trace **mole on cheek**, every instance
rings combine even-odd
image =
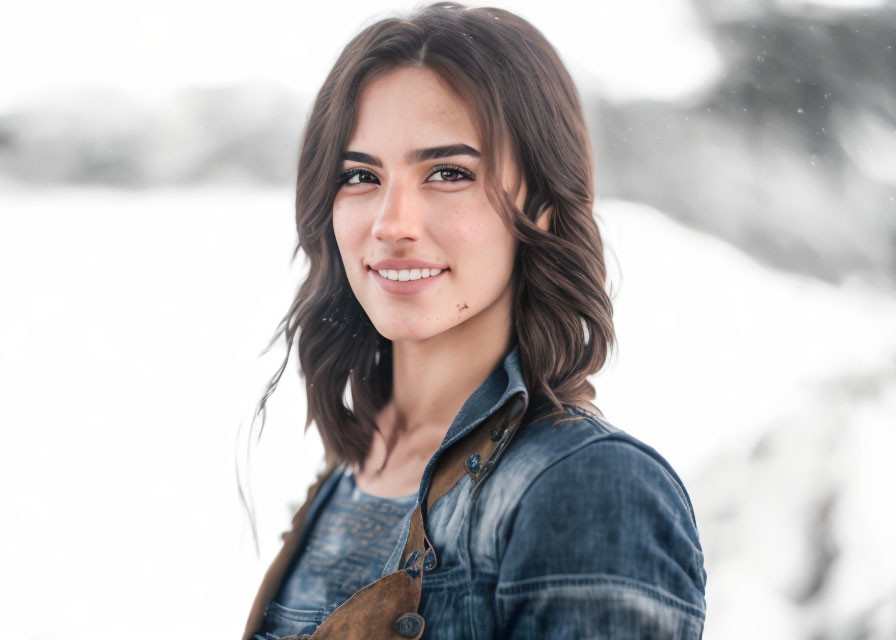
[[[457,309],[459,313],[464,311],[464,310],[468,309],[468,305],[465,303],[461,304],[463,305],[459,304],[457,305]]]

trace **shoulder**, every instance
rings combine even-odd
[[[529,459],[535,459],[538,470],[532,476],[529,491],[538,491],[540,485],[560,480],[568,481],[611,482],[618,487],[642,485],[681,503],[680,507],[695,525],[696,521],[691,500],[684,483],[669,461],[657,450],[604,418],[582,408],[564,404],[565,413],[538,421],[519,444]]]
[[[516,486],[526,486],[526,491],[538,490],[537,486],[557,480],[576,481],[584,472],[590,481],[606,481],[610,479],[651,484],[658,491],[667,491],[679,500],[692,521],[695,521],[691,500],[683,482],[669,461],[653,447],[633,436],[604,418],[578,406],[564,404],[563,411],[552,411],[523,426],[497,466],[495,474],[503,473],[514,477]]]
[[[667,460],[657,450],[594,414],[575,407],[568,407],[566,413],[535,422],[516,435],[519,439],[496,468],[495,474],[504,465],[505,478],[517,481],[517,486],[503,484],[505,500],[499,540],[503,538],[501,579],[505,584],[528,580],[535,576],[568,575],[612,576],[702,607],[705,582],[702,551],[693,508],[683,482]]]

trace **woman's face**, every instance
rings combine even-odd
[[[487,198],[480,174],[482,149],[467,105],[440,76],[426,68],[400,68],[371,79],[360,96],[356,125],[344,155],[342,180],[333,205],[334,233],[351,288],[377,330],[389,340],[418,340],[435,336],[476,318],[508,327],[511,310],[511,278],[517,242]],[[516,168],[504,154],[504,187],[521,208],[525,192],[518,180]],[[423,279],[427,272],[423,267],[440,268],[441,272]]]

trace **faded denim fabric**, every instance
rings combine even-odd
[[[380,577],[380,571],[391,554],[394,541],[400,533],[405,515],[415,508],[416,494],[392,498],[383,498],[364,493],[357,487],[351,470],[346,470],[329,499],[323,506],[300,555],[294,559],[277,593],[266,609],[263,629],[253,637],[258,640],[313,632],[326,616],[361,588]],[[303,617],[311,618],[309,622],[297,626]]]
[[[613,640],[701,638],[705,619],[705,572],[701,545],[689,496],[676,472],[657,451],[587,410],[565,404],[566,414],[549,415],[531,424],[528,418],[488,474],[477,481],[467,474],[424,515],[427,533],[439,558],[435,567],[424,571],[419,612],[426,621],[422,639],[441,640],[508,638],[513,640],[606,638]],[[438,456],[521,391],[526,392],[519,363],[516,346],[465,403],[424,472],[416,501],[423,504]],[[340,466],[321,488],[310,507],[304,537],[346,469]],[[320,612],[277,612],[295,618],[297,630],[310,634],[336,607]],[[382,576],[397,570],[409,529],[409,513]]]

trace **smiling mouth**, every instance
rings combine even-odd
[[[373,271],[382,277],[392,282],[410,282],[420,280],[424,280],[439,276],[442,272],[450,270],[448,268],[440,269],[409,269],[395,270],[391,269],[375,270],[368,266],[368,271]]]

